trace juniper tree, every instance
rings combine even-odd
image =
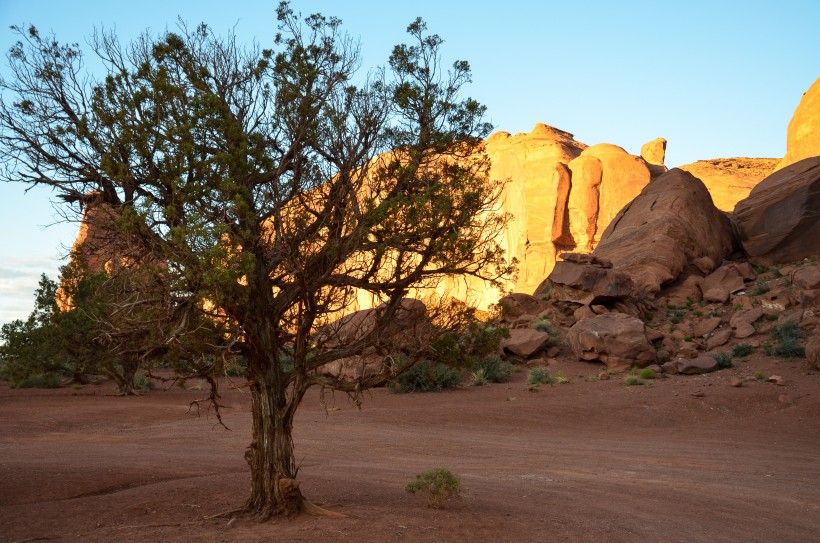
[[[153,37],[146,34],[125,47],[110,33],[96,32],[91,45],[107,71],[101,80],[86,77],[80,49],[39,33],[35,28],[16,28],[21,41],[10,50],[11,77],[0,83],[4,92],[0,112],[0,146],[5,180],[52,187],[67,203],[80,201],[92,192],[119,214],[118,230],[167,267],[169,289],[231,328],[237,351],[247,360],[252,403],[252,441],[245,454],[251,470],[252,490],[244,509],[259,520],[300,510],[292,436],[294,414],[309,387],[319,386],[353,393],[385,383],[431,349],[435,338],[411,348],[387,344],[383,333],[409,296],[434,292],[442,278],[472,276],[495,283],[511,271],[497,240],[507,218],[495,212],[503,183],[489,179],[489,162],[482,145],[491,127],[484,119],[485,107],[459,93],[471,77],[468,63],[460,60],[445,68],[440,59],[441,38],[428,32],[420,18],[407,27],[411,43],[394,47],[386,68],[359,75],[358,45],[342,31],[339,19],[316,14],[303,18],[283,2],[277,10],[279,30],[270,49],[242,46],[235,35],[220,37],[204,24]],[[372,327],[345,341],[327,341],[329,326],[365,295],[377,306]],[[330,364],[367,350],[390,354],[395,363],[351,381],[321,370]]]

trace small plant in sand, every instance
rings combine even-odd
[[[763,372],[759,371],[755,371],[753,375],[754,379],[758,380],[759,381],[767,381],[768,379],[766,375]]]
[[[726,352],[722,352],[711,355],[717,363],[720,369],[726,369],[732,367],[732,355]]]
[[[472,382],[473,386],[483,386],[489,384],[486,375],[486,370],[483,368],[478,368],[472,372]]]
[[[419,495],[423,500],[425,506],[436,509],[442,509],[450,499],[459,497],[461,488],[460,479],[447,468],[433,468],[424,471],[416,476],[415,480],[410,482],[405,486],[405,490],[409,493]]]
[[[540,367],[536,367],[531,369],[528,374],[527,382],[532,385],[553,384],[553,380],[547,368]]]
[[[644,381],[638,377],[634,376],[635,375],[631,375],[626,377],[624,381],[624,385],[628,387],[633,386],[641,385],[644,384]]]
[[[654,379],[656,375],[655,371],[653,369],[649,368],[644,368],[640,373],[640,378],[643,379]]]
[[[557,384],[567,384],[571,383],[571,380],[564,375],[562,371],[557,371],[553,377],[553,382]]]
[[[752,352],[753,348],[750,344],[746,343],[741,343],[734,346],[732,352],[732,356],[742,358],[749,356]]]

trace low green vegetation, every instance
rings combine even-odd
[[[532,385],[553,384],[554,381],[547,368],[541,367],[536,367],[529,370],[527,378],[527,382]]]
[[[645,379],[650,380],[655,378],[656,377],[656,373],[653,369],[649,368],[644,368],[639,374],[641,379]]]
[[[732,360],[732,354],[725,352],[721,352],[719,353],[714,353],[712,356],[717,363],[720,369],[725,369],[733,367]]]
[[[759,371],[755,371],[753,375],[754,379],[755,379],[759,381],[767,381],[768,379],[766,375],[763,372]]]
[[[461,371],[454,369],[444,363],[425,360],[416,364],[409,370],[399,376],[390,386],[391,390],[398,393],[429,392],[440,391],[457,386],[462,380]]]
[[[775,326],[770,330],[770,334],[776,344],[764,346],[766,354],[788,358],[805,358],[805,347],[798,341],[805,337],[805,333],[796,322],[790,322]]]
[[[424,471],[416,476],[416,478],[404,487],[407,492],[421,497],[425,506],[436,509],[444,508],[447,502],[453,498],[460,497],[461,486],[460,479],[447,468],[433,468]]]
[[[732,356],[742,358],[749,356],[753,352],[753,348],[750,344],[746,343],[741,343],[734,346],[732,352]]]
[[[632,386],[643,385],[644,381],[638,377],[633,375],[628,375],[624,380],[624,385],[628,387]]]
[[[510,363],[502,360],[500,356],[494,354],[488,356],[476,363],[473,367],[473,374],[480,373],[487,383],[501,383],[507,381],[512,371],[512,367]]]

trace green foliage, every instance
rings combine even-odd
[[[570,384],[571,380],[564,375],[562,371],[558,370],[552,378],[554,383],[557,384]]]
[[[478,362],[473,367],[473,372],[476,373],[480,371],[486,382],[493,383],[498,383],[505,382],[509,377],[512,371],[511,364],[503,360],[497,355],[491,355]]]
[[[420,495],[427,507],[438,509],[443,508],[450,499],[459,497],[461,489],[460,479],[447,468],[433,468],[424,471],[416,476],[415,480],[408,483],[404,488],[408,493]]]
[[[641,379],[654,379],[656,375],[655,371],[650,368],[644,368],[640,373],[639,375]]]
[[[551,336],[556,336],[558,332],[551,322],[547,317],[543,316],[532,322],[530,326],[534,329],[541,332],[547,333]]]
[[[12,382],[12,388],[44,388],[46,389],[61,388],[62,384],[60,376],[54,373],[42,373],[40,374],[27,374],[24,378]]]
[[[733,357],[739,357],[741,358],[749,356],[753,351],[753,347],[747,343],[739,343],[733,347],[732,354]]]
[[[763,283],[758,285],[752,290],[751,295],[756,296],[764,294],[770,291],[771,290],[768,284]]]
[[[479,368],[472,372],[472,382],[473,386],[484,386],[488,384],[488,381],[486,377],[486,373],[483,368]]]
[[[390,386],[394,392],[402,393],[425,392],[436,392],[457,386],[462,380],[461,372],[442,363],[424,360],[412,366],[408,371],[401,374]]]
[[[796,322],[789,322],[775,326],[770,330],[770,334],[777,344],[770,346],[768,354],[788,358],[805,358],[805,347],[798,341],[805,337],[805,333]]]
[[[635,376],[627,376],[624,380],[624,385],[628,387],[633,386],[641,385],[645,384],[643,380]]]
[[[678,315],[674,315],[670,318],[670,322],[674,324],[678,324],[683,320]]]
[[[440,337],[434,344],[432,350],[435,355],[432,359],[453,368],[474,368],[484,363],[497,353],[501,341],[509,336],[509,329],[502,327],[498,327],[475,321],[469,323],[465,329],[453,331]]]
[[[536,367],[529,370],[527,377],[527,382],[532,385],[549,384],[553,384],[553,379],[550,374],[548,369],[543,367]]]
[[[719,369],[726,369],[732,367],[732,355],[726,352],[720,352],[712,355],[718,365]]]
[[[755,371],[753,375],[754,379],[755,379],[759,381],[767,381],[768,379],[766,375],[763,372],[759,371]]]

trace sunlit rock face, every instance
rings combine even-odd
[[[725,212],[731,212],[737,203],[747,197],[754,187],[773,172],[779,160],[772,158],[715,158],[717,159],[701,160],[693,163],[680,166],[681,169],[690,173],[701,180],[706,186],[712,197],[715,207]]]
[[[519,261],[518,280],[509,286],[516,292],[533,292],[554,267],[557,253],[569,251],[590,252],[594,249],[607,225],[623,206],[633,199],[650,180],[650,173],[643,158],[631,155],[616,145],[600,144],[590,147],[575,140],[571,134],[543,124],[537,124],[530,133],[513,135],[505,132],[494,133],[486,142],[486,149],[492,163],[491,178],[509,180],[503,195],[502,210],[514,216],[504,233],[503,243],[510,257]],[[496,292],[489,292],[481,305],[489,305],[498,299]]]
[[[809,157],[820,156],[820,79],[819,77],[804,94],[797,107],[789,124],[787,134],[787,153],[776,168],[778,170]]]

